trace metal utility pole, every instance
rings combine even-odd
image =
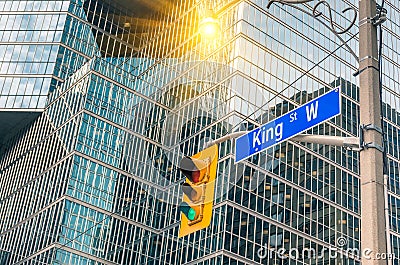
[[[322,13],[317,11],[318,6],[323,5],[330,7],[328,2],[321,0],[316,3],[312,13],[297,6],[314,0],[269,0],[267,9],[274,3],[278,3],[291,6],[315,18],[336,35],[359,63],[359,69],[355,75],[359,75],[360,111],[360,137],[359,141],[360,159],[361,204],[361,260],[363,265],[381,265],[388,264],[388,260],[379,259],[379,254],[386,254],[388,250],[387,233],[388,229],[385,218],[385,203],[386,203],[383,156],[384,152],[383,131],[381,120],[380,70],[379,65],[378,45],[377,26],[383,23],[386,19],[386,12],[383,7],[377,6],[376,0],[359,0],[359,56],[352,50],[340,36],[351,28],[356,20],[357,11],[352,7],[345,8],[342,13],[353,10],[355,15],[351,24],[342,31],[337,31],[333,24],[327,25],[319,18]],[[346,139],[323,136],[297,135],[291,140],[358,148],[357,139]],[[246,132],[238,132],[215,140],[208,145],[235,138]],[[377,11],[379,7],[379,16]]]
[[[360,153],[360,171],[361,193],[361,251],[368,249],[372,251],[370,257],[362,256],[362,265],[380,265],[387,264],[387,260],[379,260],[374,258],[377,253],[387,253],[385,210],[384,186],[383,165],[383,141],[381,123],[381,103],[379,85],[379,70],[378,51],[377,28],[375,21],[377,10],[376,0],[359,0],[359,57],[360,103],[360,137],[362,137],[364,144],[364,148]]]

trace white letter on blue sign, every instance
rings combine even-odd
[[[281,123],[277,125],[275,129],[275,131],[276,141],[280,141],[282,139],[283,135],[283,123]]]
[[[266,143],[272,140],[278,141],[282,140],[283,134],[283,123],[279,123],[275,127],[269,127],[267,130],[266,127],[261,127],[257,132],[256,130],[253,134],[253,138],[252,145],[253,143],[253,148],[256,148],[256,146],[264,145]]]
[[[317,118],[318,106],[318,101],[315,102],[315,106],[314,108],[314,104],[310,104],[310,106],[307,106],[306,107],[307,120],[308,122],[312,120],[310,119],[315,119]],[[310,110],[309,108],[310,107]]]
[[[253,135],[253,148],[255,148],[256,144],[257,141],[259,143],[256,145],[261,145],[261,143],[259,137],[261,130],[258,130],[258,133],[255,132]]]

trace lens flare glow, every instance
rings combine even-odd
[[[217,38],[220,32],[220,27],[218,21],[215,17],[205,17],[199,24],[199,32],[201,35],[203,37],[207,39],[213,39]]]

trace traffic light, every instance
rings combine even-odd
[[[179,207],[181,213],[181,222],[179,234],[179,238],[207,227],[211,222],[215,183],[218,158],[218,148],[216,144],[210,147],[190,157],[186,157],[182,158],[179,168],[186,177],[186,181],[182,184],[183,200]]]

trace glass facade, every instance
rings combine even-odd
[[[40,115],[2,143],[0,161],[0,264],[319,264],[360,264],[360,259],[343,250],[360,248],[360,164],[358,152],[332,146],[286,141],[237,164],[234,163],[234,142],[228,141],[219,145],[219,160],[212,223],[208,228],[178,239],[180,216],[178,206],[182,199],[181,183],[183,176],[177,167],[183,155],[191,155],[201,150],[205,142],[236,131],[253,129],[336,87],[340,87],[342,94],[342,114],[305,133],[356,137],[359,133],[359,80],[352,75],[357,69],[357,62],[336,36],[311,17],[293,8],[275,4],[267,11],[268,0],[237,1],[229,0],[200,1],[196,0],[151,2],[118,0],[22,1],[0,1],[0,110],[40,109]],[[399,206],[400,202],[399,169],[400,89],[398,57],[400,53],[400,10],[394,0],[388,0],[385,6],[388,10],[388,20],[383,26],[383,113],[390,181],[388,197],[391,249],[400,258]],[[221,33],[212,40],[198,35],[197,25],[210,8],[216,9]],[[338,28],[348,27],[351,18],[340,11],[349,6],[358,7],[358,1],[337,1],[331,4]],[[353,50],[358,51],[357,25],[342,36]],[[287,250],[285,258],[277,254],[280,247]],[[311,248],[316,251],[317,259],[308,255]],[[335,249],[336,256],[325,250]],[[292,248],[301,254],[293,256]],[[320,19],[328,23],[327,16]]]
[[[0,4],[1,19],[0,24],[1,43],[0,47],[1,67],[1,92],[0,107],[9,109],[28,108],[44,108],[56,61],[60,41],[66,18],[65,12],[68,8],[68,1],[56,1],[52,2],[44,1],[2,1]]]

